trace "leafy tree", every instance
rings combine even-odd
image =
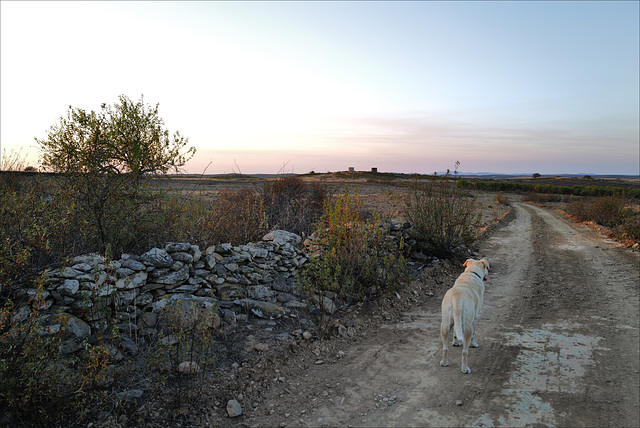
[[[542,176],[540,175],[542,174],[537,173],[533,173],[535,174],[532,174],[532,178],[536,179]]]
[[[171,138],[168,130],[163,127],[164,123],[158,114],[158,104],[154,107],[144,104],[143,98],[134,103],[122,94],[119,98],[120,103],[113,106],[102,104],[102,110],[98,112],[69,107],[67,119],[61,118],[59,124],[52,126],[43,140],[36,139],[42,151],[41,161],[44,168],[52,171],[68,173],[95,173],[129,174],[138,179],[145,174],[166,173],[172,169],[179,170],[193,155],[196,149],[192,147],[184,153],[180,153],[189,141],[177,132]]]
[[[153,196],[146,191],[149,177],[179,169],[195,154],[195,148],[184,149],[189,141],[177,132],[170,135],[158,113],[158,104],[154,107],[145,104],[142,96],[136,103],[122,94],[114,106],[103,104],[99,113],[69,106],[66,118],[61,117],[58,123],[50,128],[45,139],[36,139],[41,151],[41,165],[47,171],[61,173],[63,188],[73,196],[74,208],[93,225],[99,248],[103,250],[109,245],[119,250],[135,237],[135,231],[123,229],[123,222],[128,222],[140,215],[153,200]]]

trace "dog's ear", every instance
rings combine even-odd
[[[489,262],[485,259],[482,259],[481,261],[486,267],[488,270],[490,267]]]
[[[473,259],[468,259],[463,263],[463,267],[467,267],[470,263],[474,261]]]

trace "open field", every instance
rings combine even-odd
[[[334,196],[340,195],[346,190],[351,194],[357,194],[362,202],[364,208],[371,213],[376,212],[386,217],[404,221],[402,213],[403,199],[410,187],[416,184],[423,184],[429,182],[432,177],[397,174],[371,173],[331,173],[329,174],[315,174],[299,176],[304,182],[321,184],[329,189],[329,193]],[[219,178],[207,177],[198,178],[194,177],[178,177],[174,176],[160,181],[160,188],[173,192],[213,201],[218,193],[224,189],[235,190],[242,189],[261,190],[266,182],[273,181],[278,178],[242,177],[235,178],[223,177]],[[470,196],[476,197],[478,208],[481,212],[481,221],[483,228],[491,224],[494,220],[503,216],[508,211],[506,206],[496,202],[496,192],[474,191],[465,192]]]
[[[329,193],[335,196],[341,194],[347,189],[349,193],[358,195],[367,211],[376,212],[393,219],[404,220],[402,214],[403,198],[412,185],[428,183],[434,177],[425,175],[386,173],[357,172],[353,173],[339,172],[340,173],[310,174],[297,176],[306,182],[313,183],[320,183],[329,189]],[[216,177],[171,176],[168,180],[161,180],[161,188],[169,189],[173,192],[196,196],[209,200],[214,200],[216,195],[223,189],[237,190],[243,188],[260,191],[266,183],[277,179],[277,177],[258,177],[244,176],[232,178],[228,176]],[[518,183],[543,186],[547,185],[568,187],[577,186],[586,186],[606,188],[640,189],[640,178],[634,177],[597,178],[589,179],[567,176],[531,178],[531,177],[512,177],[489,180],[508,183]],[[481,227],[486,227],[505,214],[507,209],[505,205],[497,202],[496,197],[501,191],[469,189],[465,193],[476,198],[478,208],[481,213]],[[574,196],[550,198],[545,194],[540,198],[540,202],[548,199],[556,208],[563,209]],[[529,192],[510,192],[503,198],[508,202],[522,201]],[[462,178],[468,181],[490,181],[485,178]],[[640,211],[640,205],[636,199],[633,210]]]
[[[562,207],[561,202],[547,208],[521,203],[524,194],[507,194],[510,205],[496,203],[496,192],[471,191],[483,211],[483,227],[492,226],[474,246],[472,256],[489,258],[492,267],[477,335],[481,348],[471,350],[472,375],[462,375],[458,369],[459,350],[454,347],[452,367],[440,367],[439,311],[441,298],[463,268],[446,260],[430,264],[405,288],[379,301],[353,307],[336,314],[330,336],[281,344],[277,338],[285,325],[251,326],[245,334],[236,335],[239,365],[222,371],[218,383],[202,391],[211,405],[189,409],[191,426],[267,427],[346,426],[560,426],[638,426],[638,385],[638,277],[639,254],[584,225],[575,224],[555,208]],[[412,180],[393,179],[386,182],[360,177],[327,176],[303,178],[322,181],[339,192],[346,188],[360,195],[368,208],[393,216],[399,214],[399,200]],[[261,186],[259,180],[224,180],[206,182],[208,192],[216,192],[220,187]],[[234,419],[226,416],[225,403],[236,398],[242,405],[243,415]],[[267,345],[268,351],[255,352],[255,344]],[[123,426],[112,420],[105,426]],[[349,325],[349,335],[339,333]]]

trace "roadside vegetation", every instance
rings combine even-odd
[[[608,229],[611,237],[620,241],[633,244],[640,241],[640,186],[629,186],[625,187],[617,186],[587,185],[561,186],[546,184],[521,183],[508,181],[467,180],[461,179],[456,184],[463,189],[478,189],[498,191],[498,199],[502,198],[505,192],[524,193],[523,201],[537,203],[563,203],[565,212],[577,220],[583,222],[592,222]],[[590,182],[594,179],[587,175],[583,179]]]
[[[480,213],[476,209],[473,197],[466,195],[461,189],[448,179],[451,177],[447,175],[433,179],[424,184],[415,183],[405,197],[404,214],[408,222],[413,225],[413,235],[422,252],[440,257],[450,256],[473,242],[476,237],[476,231],[479,224]]]
[[[388,227],[383,218],[377,212],[370,220],[363,217],[361,203],[357,194],[351,195],[345,190],[340,196],[325,202],[322,216],[317,223],[316,230],[312,237],[312,254],[302,273],[301,282],[306,292],[316,304],[321,326],[324,312],[332,313],[334,309],[326,307],[326,297],[340,301],[353,302],[362,301],[365,297],[380,294],[388,294],[409,281],[405,258],[408,249],[402,239],[396,241],[388,234]]]
[[[194,149],[185,147],[188,142],[177,133],[170,136],[158,114],[158,108],[145,105],[142,99],[136,103],[123,96],[114,106],[103,105],[99,113],[70,107],[66,118],[61,118],[38,143],[42,152],[41,165],[49,174],[25,173],[24,159],[17,153],[3,156],[0,180],[0,343],[0,422],[8,426],[72,426],[94,418],[102,412],[117,408],[126,413],[128,407],[109,387],[115,385],[123,391],[130,388],[150,371],[136,367],[134,359],[114,373],[111,363],[123,357],[131,347],[121,341],[110,295],[92,301],[92,311],[101,313],[109,321],[92,329],[92,333],[76,351],[68,352],[61,344],[73,327],[61,312],[47,311],[47,277],[42,270],[62,267],[74,256],[92,252],[105,255],[107,260],[126,251],[144,251],[159,243],[184,236],[182,217],[187,208],[166,194],[155,189],[151,178],[179,168],[193,155]],[[135,345],[145,346],[138,355],[152,355],[161,342]],[[210,331],[196,335],[199,339],[215,333]],[[182,392],[184,387],[167,390]],[[192,327],[179,327],[182,333]]]
[[[614,186],[584,185],[564,186],[560,185],[544,184],[523,183],[507,180],[494,181],[488,180],[475,180],[461,179],[456,183],[460,188],[467,189],[488,190],[506,192],[530,192],[540,194],[552,194],[582,196],[616,196],[632,198],[640,198],[640,188],[636,187],[620,187]]]
[[[590,221],[603,226],[610,230],[613,237],[622,241],[629,241],[636,242],[640,241],[640,211],[636,205],[628,198],[612,196],[597,197],[599,198],[577,199],[567,205],[566,212],[580,221]]]

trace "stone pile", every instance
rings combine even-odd
[[[173,307],[179,300],[182,307],[196,305],[202,310],[212,310],[211,322],[232,324],[247,320],[249,316],[272,319],[307,306],[295,278],[297,270],[308,260],[308,256],[301,247],[301,236],[282,230],[275,230],[264,236],[261,241],[239,246],[224,244],[211,246],[202,251],[198,246],[187,243],[168,243],[162,248],[154,248],[141,255],[125,254],[119,259],[108,262],[101,256],[92,254],[75,257],[71,266],[48,273],[48,283],[43,295],[48,313],[52,314],[48,328],[52,331],[58,328],[52,315],[61,311],[67,314],[74,339],[67,347],[67,352],[73,352],[85,338],[106,325],[104,305],[114,306],[120,330],[130,335],[134,332],[138,335],[153,334],[159,312],[168,305]]]

